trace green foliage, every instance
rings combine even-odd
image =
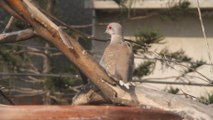
[[[198,60],[194,62],[190,62],[190,68],[184,72],[187,73],[194,72],[194,70],[198,69],[200,67],[205,64],[206,64],[206,62],[202,60]]]
[[[189,62],[193,59],[190,57],[188,57],[182,49],[174,52],[169,51],[168,49],[164,49],[158,54],[163,58],[165,58],[170,61],[175,61],[173,60],[180,62]]]
[[[179,65],[183,67],[184,68],[184,72],[181,72],[182,76],[181,74],[182,77],[189,73],[194,72],[203,65],[207,63],[206,62],[202,60],[193,60],[193,58],[186,55],[184,51],[182,50],[183,49],[172,52],[166,48],[160,51],[160,53],[154,53],[158,55],[157,56],[153,56],[153,52],[150,52],[149,48],[151,48],[153,44],[163,44],[163,35],[159,34],[158,32],[153,31],[149,32],[139,32],[135,34],[135,36],[137,44],[136,43],[133,47],[134,53],[139,54],[137,55],[144,56],[145,60],[148,54],[149,57],[150,56],[154,57],[153,59],[142,63],[143,64],[139,65],[134,72],[134,76],[138,77],[142,77],[148,75],[155,69],[155,65],[157,61],[160,61],[162,68],[173,68],[176,66],[174,65]]]
[[[8,15],[4,15],[4,12],[1,8],[0,11],[0,15],[2,15],[0,19],[0,32],[3,32],[4,28],[5,27],[7,23],[10,18],[10,16]]]
[[[82,45],[86,50],[90,50],[92,45],[91,39],[90,41],[87,37],[85,37],[87,38],[83,37],[77,33],[72,31],[73,30],[66,29],[68,30],[65,30],[67,34],[68,34],[74,38],[79,41],[80,45]]]
[[[168,91],[166,92],[173,94],[176,94],[180,91],[179,88],[175,88],[171,87],[167,90],[164,91]]]
[[[143,32],[145,31],[141,31],[135,34],[136,42],[139,44],[135,44],[133,47],[133,49],[134,53],[142,55],[140,54],[146,54],[153,44],[162,44],[163,42],[163,37],[164,39],[163,35],[158,32],[154,31],[149,31]],[[139,65],[140,66],[136,68],[134,72],[134,76],[141,77],[148,75],[154,70],[155,65],[155,61],[146,61],[144,62]]]
[[[141,31],[135,34],[136,41],[142,44],[149,45],[149,44],[160,43],[163,39],[163,35],[157,32],[153,31],[147,32],[143,32]]]
[[[0,62],[1,60],[0,64],[4,64],[4,65],[6,64],[10,70],[15,71],[13,70],[17,71],[20,69],[18,68],[27,67],[27,63],[30,61],[30,57],[25,53],[23,52],[19,52],[21,49],[18,47],[14,46],[10,46],[4,47],[6,46],[1,46],[0,49]]]
[[[154,67],[155,63],[151,61],[147,61],[143,62],[143,63],[138,66],[140,67],[136,67],[138,68],[134,71],[133,75],[134,73],[134,76],[141,77],[148,75],[152,72],[152,70]]]
[[[125,2],[127,1],[125,0],[113,0],[119,5],[120,5],[124,3]]]
[[[183,76],[189,73],[194,72],[196,72],[194,71],[203,65],[207,63],[206,62],[202,60],[198,60],[194,61],[193,58],[187,56],[183,50],[182,49],[174,52],[172,52],[167,49],[163,49],[159,54],[162,59],[160,59],[161,64],[166,67],[170,67],[172,65],[185,64],[185,70],[183,74],[182,72],[182,76]]]
[[[189,12],[189,8],[188,10],[190,3],[188,0],[184,0],[182,1],[181,1],[177,4],[168,9],[163,10],[159,13],[161,17],[166,17],[172,19],[170,20],[175,20],[178,15],[180,15],[185,14]]]
[[[24,22],[20,20],[17,19],[16,18],[12,24],[11,28],[9,28],[15,31],[18,30],[22,30],[30,27],[28,26],[30,25],[28,25]],[[8,15],[4,16],[1,18],[0,25],[1,26],[5,27],[10,18],[10,16],[6,16]],[[3,31],[3,28],[2,29]]]
[[[6,78],[1,78],[0,83],[1,86],[9,86],[10,82],[10,80],[13,80],[9,77],[10,78],[6,77],[8,78],[4,77]]]
[[[13,27],[14,29],[14,27],[19,30],[23,30],[24,29],[29,28],[29,25],[28,25],[24,22],[20,20],[15,20],[13,24],[14,24]]]
[[[149,31],[143,32],[145,31],[141,31],[135,34],[136,42],[139,44],[135,44],[133,47],[134,53],[138,52],[139,49],[143,49],[144,51],[144,52],[148,50],[151,46],[153,44],[160,44],[164,43],[162,42],[164,38],[163,35],[158,32],[154,31],[151,31],[147,32]]]
[[[209,94],[208,92],[207,97],[202,96],[199,98],[199,102],[206,104],[213,104],[213,92],[210,93]]]
[[[213,93],[209,94],[208,95],[208,102],[209,104],[213,104]]]
[[[33,3],[38,6],[42,8],[46,8],[48,4],[48,0],[33,0]]]
[[[84,47],[86,50],[90,50],[92,45],[92,44],[91,40],[81,39],[79,39],[79,41],[80,45]]]
[[[206,97],[202,96],[197,100],[200,102],[204,104],[208,104],[208,99]]]
[[[44,84],[47,89],[54,92],[55,91],[63,91],[69,89],[69,87],[76,86],[82,84],[82,81],[80,79],[76,78],[68,79],[70,78],[49,78],[51,79],[46,79]]]
[[[184,9],[184,10],[188,9],[191,3],[187,0],[182,0],[184,1],[180,2],[178,8],[180,9]]]

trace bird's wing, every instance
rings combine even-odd
[[[115,46],[111,45],[109,45],[106,47],[101,59],[100,64],[108,73],[114,76],[115,74],[115,70],[116,58],[117,60],[116,55],[116,51],[115,53],[116,49]]]
[[[123,82],[128,82],[132,80],[133,71],[134,67],[134,56],[133,54],[131,45],[126,42],[123,43],[119,46],[117,50],[118,51],[117,53],[117,57],[118,55],[116,62],[116,71],[115,71],[117,75],[121,77]]]
[[[115,78],[120,81],[119,82],[120,85],[125,87],[125,88],[129,89],[131,85],[130,82],[132,80],[132,76],[134,67],[134,56],[132,51],[132,47],[128,44],[125,41],[124,43],[111,45],[108,45],[105,50],[101,59],[100,63],[101,65],[111,77]]]

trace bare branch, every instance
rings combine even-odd
[[[1,89],[0,91],[0,95],[2,95],[10,104],[15,105],[15,103],[10,97],[5,94],[4,93]]]
[[[56,3],[56,0],[48,0],[47,3],[46,11],[47,10],[51,15],[53,12],[53,10]]]
[[[145,79],[147,80],[140,79],[142,80],[134,80],[134,82],[147,83],[161,84],[165,84],[180,85],[195,86],[199,86],[199,87],[203,86],[208,87],[213,87],[213,85],[211,84],[198,83],[194,83],[188,82],[189,83],[185,82],[175,82],[163,81],[155,80],[151,80]],[[160,78],[155,78],[158,79]]]
[[[211,64],[213,64],[213,61],[211,52],[209,43],[206,36],[205,28],[203,22],[202,16],[200,8],[199,1],[197,0],[197,8],[200,22],[202,30],[203,35],[206,45],[208,49],[208,56],[211,63]],[[213,72],[213,65],[212,65],[211,70],[212,74]]]
[[[159,12],[152,12],[154,13],[149,13],[149,15],[142,16],[130,17],[127,19],[134,20],[145,19],[155,16],[159,14]]]
[[[8,22],[8,23],[3,31],[3,33],[7,32],[10,28],[14,20],[14,18],[15,17],[11,16]]]
[[[19,19],[24,21],[24,20],[15,10],[11,9],[11,7],[6,3],[7,1],[6,2],[3,0],[1,0],[0,3],[0,7],[2,8],[13,16]]]
[[[17,42],[26,40],[30,38],[34,37],[35,34],[34,34],[33,30],[29,28],[30,29],[27,29],[19,31],[8,33],[4,33],[0,34],[0,43],[6,43]]]
[[[65,77],[72,78],[76,78],[76,76],[75,75],[65,74],[43,74],[39,73],[41,74],[29,73],[4,73],[0,72],[0,76],[28,76],[43,77]]]
[[[23,47],[29,49],[27,48],[36,49],[45,50],[46,49],[47,50],[58,51],[58,49],[53,47],[46,47],[34,46],[21,44],[13,43],[8,43],[3,45],[9,45],[10,47],[10,45],[19,47]]]

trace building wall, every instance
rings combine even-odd
[[[206,61],[210,63],[208,56],[208,51],[205,40],[204,40],[199,20],[198,16],[195,14],[190,14],[178,16],[174,20],[158,17],[154,17],[146,19],[136,20],[129,20],[126,18],[117,19],[115,13],[111,12],[103,12],[97,11],[96,22],[106,22],[119,21],[123,25],[124,33],[125,37],[134,39],[134,34],[141,30],[144,31],[156,30],[163,34],[165,38],[164,41],[167,43],[159,45],[154,45],[151,49],[159,51],[165,48],[167,48],[172,51],[176,51],[182,49],[183,49],[188,56],[193,57],[196,61],[201,59]],[[213,17],[204,17],[204,23],[206,31],[208,41],[210,46],[211,52],[211,56],[213,56]],[[159,78],[171,76],[176,76],[181,74],[172,69],[164,70],[161,69],[160,63],[159,63],[156,70],[150,75],[144,78]],[[213,89],[209,87],[181,86],[173,86],[175,87],[179,87],[183,89],[193,95],[198,96],[204,95],[208,92],[213,91]],[[100,59],[102,53],[107,43],[99,42],[93,42],[93,49],[97,59]],[[95,33],[96,38],[109,38],[109,36],[104,33],[106,26],[96,26]],[[199,73],[200,72],[207,76],[211,79],[213,79],[213,72],[210,72],[210,67],[204,66],[199,69]],[[155,89],[164,89],[169,87],[169,85],[162,85],[146,83],[142,85],[151,87]],[[186,81],[189,79],[194,82],[202,83],[203,81],[199,79],[194,79],[187,78],[183,80]],[[136,65],[143,60],[140,59],[135,59]],[[163,81],[174,81],[174,79],[166,79]],[[194,73],[190,75],[200,76]],[[159,79],[154,79],[157,80]]]

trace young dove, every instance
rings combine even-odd
[[[110,23],[107,27],[105,32],[112,36],[109,44],[106,48],[100,61],[100,65],[105,69],[109,76],[113,78],[118,81],[119,81],[119,84],[127,89],[129,89],[132,84],[131,83],[133,71],[134,61],[134,57],[131,45],[128,42],[124,41],[122,29],[122,26],[118,23],[112,22],[114,23]]]

